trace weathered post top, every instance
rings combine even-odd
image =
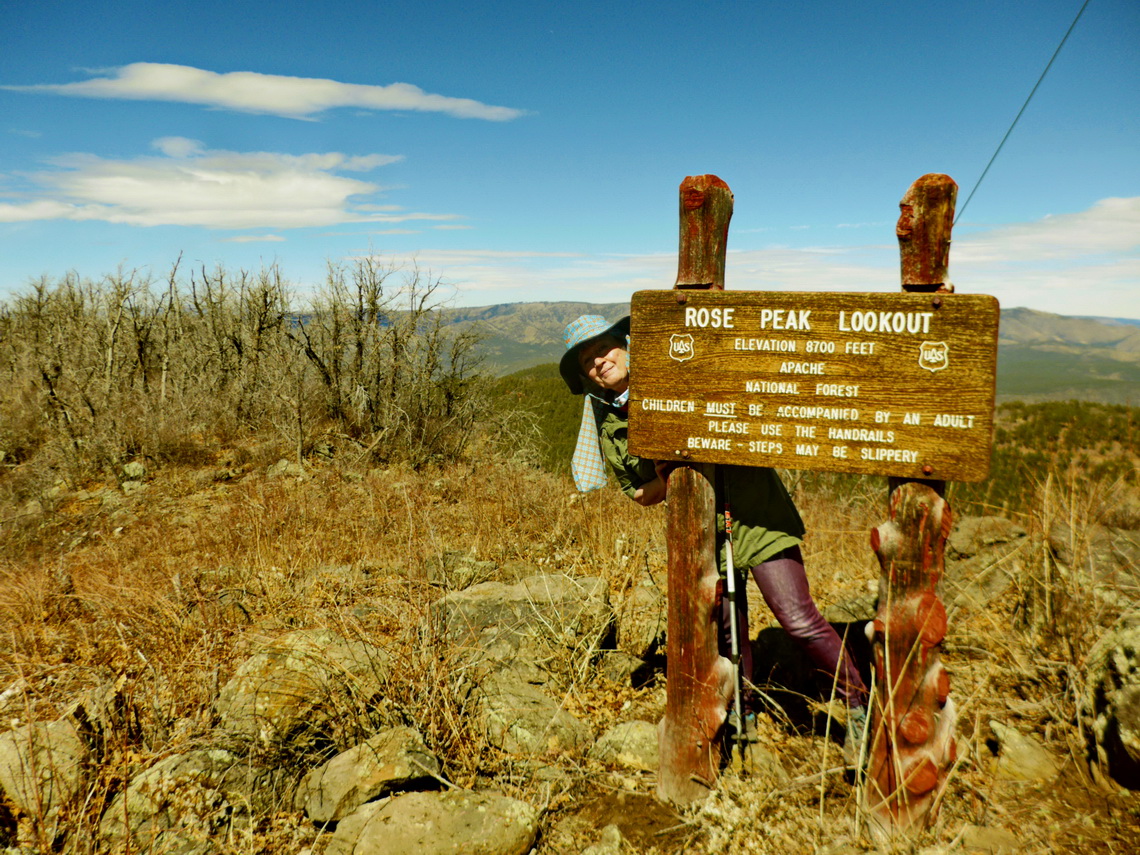
[[[724,290],[726,248],[728,231],[733,209],[733,195],[727,184],[715,175],[687,176],[680,185],[678,274],[675,288]]]
[[[925,174],[912,184],[900,202],[900,215],[896,226],[900,255],[902,291],[914,292],[954,291],[948,281],[949,252],[958,185],[949,176],[942,174]]]

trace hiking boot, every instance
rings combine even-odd
[[[843,746],[843,756],[846,763],[850,767],[855,767],[859,761],[860,750],[868,730],[869,718],[866,706],[850,707],[847,713],[846,731]]]

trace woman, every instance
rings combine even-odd
[[[866,725],[866,689],[838,634],[820,613],[810,595],[801,549],[804,526],[793,502],[775,471],[769,468],[723,466],[724,489],[732,505],[734,572],[751,571],[765,600],[782,627],[824,673],[837,676],[837,694],[849,706],[845,753],[852,761]],[[629,317],[611,325],[599,316],[582,316],[567,326],[564,335],[566,350],[560,362],[560,373],[572,393],[585,395],[582,426],[573,459],[574,479],[582,492],[605,485],[604,460],[626,494],[645,507],[665,499],[668,471],[676,464],[646,461],[628,453]],[[728,635],[730,605],[725,597],[721,611],[721,651],[724,655],[732,643]],[[747,597],[737,597],[738,620],[743,639],[748,639]],[[741,672],[746,681],[752,677],[751,644],[741,645]],[[723,518],[717,521],[723,531]]]

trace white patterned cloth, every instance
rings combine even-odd
[[[590,395],[583,395],[583,410],[579,433],[571,462],[572,475],[577,489],[581,492],[589,492],[605,486],[607,482],[607,468],[599,444],[597,424]]]

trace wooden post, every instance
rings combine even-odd
[[[949,676],[940,661],[940,646],[947,629],[946,609],[941,599],[945,542],[952,524],[952,511],[943,498],[945,482],[890,478],[888,500],[889,520],[871,531],[871,546],[880,562],[879,607],[872,634],[876,683],[866,784],[863,795],[872,834],[881,842],[895,832],[928,824],[947,779],[947,771],[955,758],[955,710],[949,695]],[[929,293],[953,291],[946,278],[957,185],[947,175],[929,174],[915,181],[901,200],[897,232],[900,247],[902,290]]]
[[[733,683],[731,664],[718,653],[717,588],[716,499],[712,464],[680,466],[669,475],[667,521],[668,573],[667,666],[667,698],[665,714],[659,726],[660,757],[658,798],[685,805],[705,796],[716,780],[722,751],[716,737],[724,721]],[[688,176],[680,185],[679,267],[675,289],[724,289],[725,247],[734,198],[727,184],[714,175]],[[686,295],[679,290],[677,302],[685,303]]]

